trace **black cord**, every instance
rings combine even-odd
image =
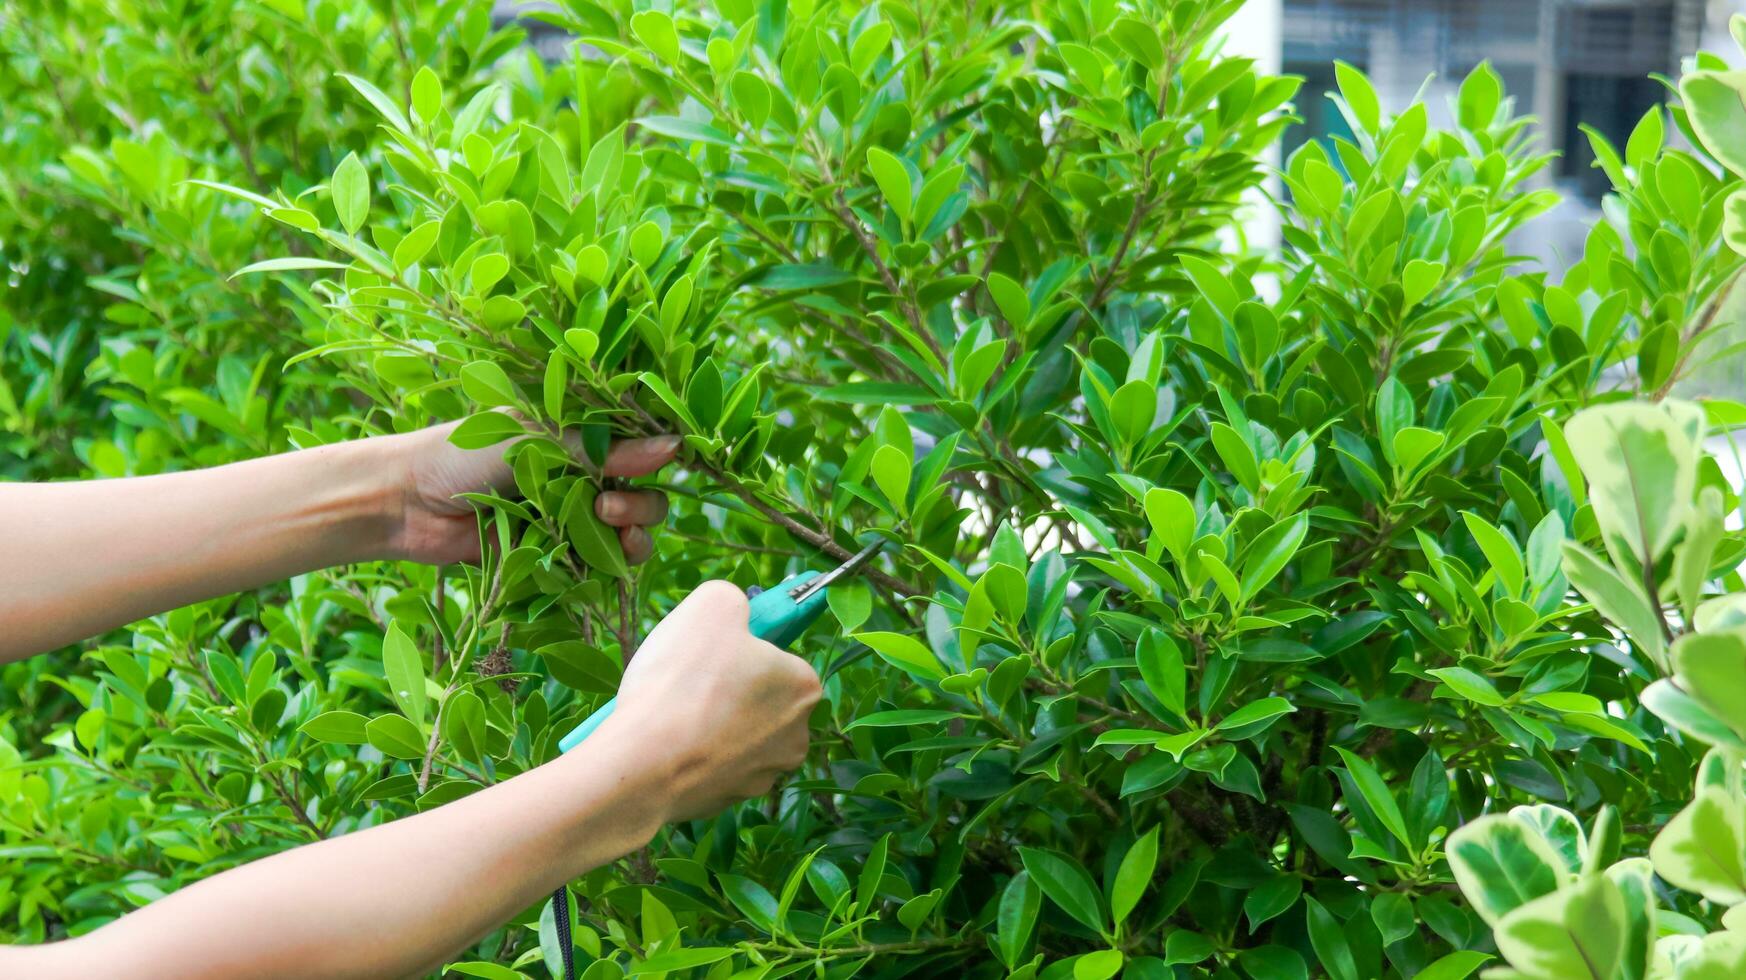
[[[567,885],[560,885],[552,897],[555,927],[563,964],[565,980],[576,980],[571,922],[569,912],[567,892]]]

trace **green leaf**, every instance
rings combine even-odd
[[[366,724],[365,731],[368,742],[389,757],[407,760],[422,759],[425,751],[424,739],[417,727],[403,715],[393,714],[375,717]]]
[[[1010,879],[1002,894],[997,915],[996,942],[1003,961],[1011,969],[1016,968],[1024,953],[1035,926],[1040,907],[1041,893],[1027,872],[1021,870]]]
[[[754,281],[755,285],[765,289],[781,291],[794,290],[814,290],[854,281],[856,277],[852,274],[828,264],[814,263],[810,264],[781,264],[772,266]]]
[[[1159,737],[1154,744],[1156,749],[1170,754],[1174,761],[1180,762],[1184,753],[1202,741],[1211,733],[1208,729],[1194,728],[1181,733]]]
[[[498,444],[506,440],[527,435],[527,429],[512,416],[507,413],[496,411],[484,411],[469,417],[461,422],[449,435],[449,442],[463,449],[478,449]]]
[[[1385,946],[1389,946],[1416,933],[1418,929],[1410,899],[1397,892],[1380,892],[1372,897],[1370,904],[1370,913]]]
[[[1109,949],[1084,954],[1074,960],[1073,980],[1108,980],[1121,970],[1125,957],[1120,950]]]
[[[1646,687],[1639,698],[1642,706],[1676,729],[1704,742],[1746,754],[1746,740],[1670,679],[1663,678]]]
[[[1380,130],[1380,103],[1374,89],[1363,73],[1342,61],[1336,61],[1334,65],[1337,83],[1344,99],[1362,129],[1376,135]]]
[[[1724,240],[1736,252],[1746,256],[1746,189],[1734,191],[1726,200],[1724,211]]]
[[[1635,581],[1628,580],[1615,569],[1573,540],[1565,540],[1562,545],[1564,574],[1572,585],[1604,616],[1622,629],[1638,649],[1644,652],[1656,667],[1664,667],[1666,660],[1665,642],[1661,632],[1662,616]]]
[[[1136,657],[1138,669],[1149,690],[1168,708],[1179,716],[1186,717],[1186,669],[1180,649],[1174,641],[1160,630],[1152,629],[1142,634],[1136,648]]]
[[[526,980],[526,975],[498,964],[486,961],[472,961],[448,964],[443,968],[447,972],[472,977],[484,978],[482,980]]]
[[[441,710],[441,728],[444,739],[452,746],[462,759],[477,763],[483,761],[486,748],[486,720],[483,700],[471,690],[462,690],[451,694]]]
[[[1320,962],[1333,980],[1360,980],[1358,969],[1348,942],[1339,924],[1314,897],[1304,896],[1303,900],[1307,910],[1307,922],[1312,946]]]
[[[1031,320],[1031,303],[1023,287],[1013,279],[999,272],[989,274],[986,286],[1002,316],[1018,331],[1022,333]]]
[[[1693,505],[1699,450],[1705,429],[1703,410],[1689,403],[1671,400],[1656,404],[1618,403],[1584,409],[1563,427],[1571,449],[1589,484],[1588,496],[1615,565],[1657,561],[1686,524]]]
[[[745,917],[751,923],[765,933],[774,933],[778,903],[774,896],[758,882],[738,875],[724,874],[719,876],[722,892]]]
[[[1336,748],[1365,801],[1383,824],[1401,843],[1409,848],[1413,846],[1401,811],[1387,784],[1372,766],[1362,758],[1343,748]]]
[[[1123,383],[1114,393],[1107,407],[1107,411],[1122,446],[1134,446],[1140,444],[1152,432],[1158,402],[1156,386],[1143,378]]]
[[[1621,965],[1626,966],[1625,975],[1635,977],[1651,976],[1658,930],[1656,919],[1659,898],[1654,869],[1650,861],[1644,858],[1633,858],[1617,862],[1606,868],[1604,873],[1618,889],[1624,904],[1626,927],[1622,940]],[[1613,815],[1616,820],[1616,810],[1608,810]],[[1732,976],[1741,975],[1736,970]]]
[[[1302,879],[1293,875],[1280,875],[1269,879],[1249,890],[1244,897],[1243,910],[1248,919],[1250,932],[1254,933],[1265,923],[1287,911],[1296,904],[1302,892]]]
[[[1409,310],[1417,306],[1442,281],[1446,268],[1443,263],[1412,259],[1402,271],[1403,304]],[[1403,468],[1408,468],[1408,464],[1402,462]]]
[[[1255,725],[1295,711],[1295,707],[1283,697],[1274,696],[1260,699],[1247,704],[1223,718],[1215,727],[1214,731],[1229,731]]]
[[[1019,853],[1026,870],[1048,898],[1080,923],[1101,934],[1108,928],[1100,898],[1090,876],[1080,864],[1069,857],[1054,852],[1020,846]]]
[[[1395,462],[1402,472],[1410,473],[1444,446],[1446,440],[1442,433],[1418,427],[1410,426],[1397,431],[1392,442]]]
[[[1212,442],[1220,457],[1241,486],[1254,494],[1260,490],[1259,465],[1253,452],[1232,427],[1222,422],[1214,422],[1210,431]]]
[[[1185,561],[1195,533],[1197,521],[1193,503],[1183,494],[1173,489],[1153,487],[1146,491],[1143,505],[1153,537],[1161,541],[1164,547],[1179,564]]]
[[[854,41],[850,56],[850,65],[856,76],[865,78],[872,70],[878,59],[888,48],[893,32],[892,25],[882,20],[868,25]]]
[[[254,204],[263,209],[269,209],[279,206],[279,202],[252,191],[229,184],[198,179],[189,179],[185,183],[217,191],[232,197]]]
[[[346,73],[339,73],[338,77],[346,81],[395,129],[409,137],[412,133],[412,128],[398,105],[372,83],[365,79]]]
[[[476,257],[469,268],[468,279],[471,292],[480,297],[488,295],[493,287],[502,279],[509,269],[509,260],[504,254],[497,252],[490,252]]]
[[[878,655],[896,667],[929,680],[938,681],[947,677],[947,672],[930,649],[912,636],[889,632],[867,632],[854,634],[854,639],[873,649]]]
[[[844,726],[843,731],[849,731],[858,728],[896,727],[915,725],[937,725],[956,719],[973,717],[956,712],[925,709],[903,709],[877,712],[857,718]]]
[[[1463,980],[1494,957],[1486,953],[1468,950],[1459,950],[1447,954],[1434,961],[1416,975],[1415,980]]]
[[[900,159],[883,149],[874,146],[868,150],[867,159],[868,167],[887,203],[903,222],[910,222],[913,210],[913,187],[908,170]]]
[[[1108,26],[1109,35],[1124,51],[1151,71],[1156,72],[1165,65],[1165,51],[1156,25],[1134,17],[1121,17]]]
[[[645,10],[630,17],[631,29],[635,36],[658,57],[670,65],[680,65],[680,42],[676,26],[670,14],[657,10]]]
[[[1500,953],[1517,969],[1529,975],[1543,977],[1591,977],[1601,980],[1615,976],[1615,965],[1621,961],[1627,924],[1625,905],[1617,887],[1608,877],[1596,875],[1582,878],[1560,890],[1537,898],[1507,914],[1493,932]]]
[[[317,715],[298,728],[299,732],[319,741],[343,744],[364,744],[367,740],[366,731],[367,717],[349,710],[330,710]]]
[[[231,280],[246,274],[259,272],[347,269],[348,264],[319,259],[300,257],[281,257],[253,263],[238,270],[230,276]]]
[[[1292,518],[1276,523],[1261,534],[1250,547],[1244,562],[1241,579],[1243,600],[1248,601],[1270,584],[1294,557],[1308,530],[1308,514],[1299,514]]]
[[[1293,948],[1272,944],[1246,948],[1238,952],[1236,962],[1247,972],[1246,976],[1270,980],[1309,980],[1308,969],[1301,955]]]
[[[1119,866],[1111,889],[1110,902],[1114,925],[1119,929],[1147,891],[1157,862],[1159,827],[1154,826],[1131,846]]]
[[[1693,801],[1674,816],[1653,840],[1648,853],[1656,873],[1674,886],[1725,906],[1746,902],[1746,807],[1738,795],[1716,786],[1699,786]]]
[[[1746,176],[1746,71],[1700,71],[1686,74],[1680,81],[1679,88],[1689,122],[1707,152],[1736,175]]]
[[[645,372],[638,376],[643,385],[650,390],[687,430],[695,432],[702,431],[703,427],[691,413],[687,402],[672,389],[664,378],[653,372]]]
[[[863,915],[872,908],[877,900],[887,862],[891,835],[888,833],[880,837],[870,850],[857,881],[855,910],[857,915]]]
[[[1640,170],[1660,153],[1665,143],[1665,125],[1662,107],[1654,104],[1642,117],[1628,138],[1625,151],[1625,162],[1634,169]]]
[[[438,237],[442,222],[432,219],[416,226],[394,247],[392,261],[397,271],[403,272],[423,259],[434,245]]]
[[[545,663],[553,678],[566,687],[590,693],[609,694],[616,691],[622,672],[617,660],[605,651],[580,640],[566,640],[541,646],[534,651]]]
[[[1466,668],[1456,666],[1432,669],[1428,671],[1465,699],[1489,707],[1501,707],[1506,702],[1489,679]]]
[[[1488,815],[1468,823],[1450,836],[1445,852],[1457,882],[1472,908],[1494,928],[1513,910],[1556,890],[1563,883],[1562,860],[1541,834],[1526,824],[1502,815]]]
[[[305,209],[294,207],[276,207],[267,212],[269,217],[286,225],[304,231],[318,231],[321,227],[320,222],[314,214]]]
[[[1714,487],[1706,487],[1700,494],[1684,537],[1674,554],[1672,577],[1681,610],[1689,622],[1703,597],[1704,586],[1714,565],[1716,552],[1724,537],[1724,518],[1720,491]]]
[[[460,371],[462,389],[467,396],[482,406],[488,408],[517,406],[520,402],[519,393],[500,365],[489,361],[473,361],[463,365]]]
[[[1191,964],[1200,963],[1213,955],[1219,947],[1208,937],[1195,931],[1184,929],[1174,929],[1166,935],[1163,962],[1167,965]]]
[[[1487,130],[1497,114],[1502,98],[1503,91],[1501,79],[1488,62],[1482,62],[1469,73],[1460,87],[1457,101],[1459,122],[1462,127],[1474,132]]]
[[[1470,511],[1463,513],[1465,524],[1484,554],[1506,595],[1519,598],[1523,593],[1526,577],[1523,557],[1517,545],[1505,532],[1494,526],[1478,515]]]
[[[710,124],[687,118],[674,116],[649,116],[636,119],[638,127],[681,142],[696,142],[721,146],[734,146],[734,140],[729,134]]]
[[[383,641],[383,666],[392,699],[415,725],[422,727],[426,717],[426,704],[425,677],[421,655],[411,638],[395,622],[390,624]]]
[[[827,604],[835,617],[842,632],[851,633],[868,621],[872,611],[872,594],[864,580],[857,579],[836,583],[826,590]]]
[[[934,403],[940,397],[926,389],[913,385],[882,382],[851,382],[818,391],[817,396],[820,400],[853,404],[886,405],[913,405]]]
[[[629,574],[620,539],[616,529],[605,524],[596,514],[595,505],[599,490],[586,479],[579,479],[571,488],[562,506],[563,521],[567,538],[579,557],[591,568],[617,579],[626,578]]]
[[[414,117],[427,125],[436,120],[441,114],[443,107],[443,95],[441,81],[429,65],[420,67],[413,79],[411,87],[411,105]]]
[[[893,446],[879,446],[872,458],[870,468],[876,484],[899,516],[908,515],[908,493],[911,477],[911,460],[908,454]]]
[[[634,963],[625,970],[624,976],[638,976],[650,974],[660,974],[714,964],[732,956],[737,951],[730,947],[691,947],[666,950],[652,955],[639,963]]]
[[[1727,630],[1708,633],[1683,635],[1672,647],[1671,660],[1681,688],[1719,720],[1742,737],[1746,737],[1746,682],[1746,631]]]

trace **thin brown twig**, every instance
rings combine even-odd
[[[443,638],[442,621],[444,617],[445,591],[443,585],[445,566],[437,565],[435,571],[435,589],[434,608],[438,622],[433,647],[433,670],[441,671],[446,659]]]
[[[619,604],[619,620],[616,633],[620,646],[622,660],[627,666],[636,653],[637,643],[633,596],[634,591],[627,583],[626,579],[621,578],[616,581]]]
[[[764,516],[799,538],[814,546],[827,555],[840,561],[845,560],[852,556],[852,552],[836,543],[828,534],[806,526],[762,500],[752,488],[747,487],[706,463],[698,462],[698,467]],[[887,591],[903,597],[920,594],[922,589],[869,566],[860,573],[872,583]]]
[[[854,214],[841,190],[837,189],[836,196],[838,207],[832,211],[852,233],[874,265],[882,281],[897,303],[900,311],[908,322],[914,332],[918,334],[934,355],[944,365],[949,359],[939,341],[927,327],[913,304],[909,302],[895,276],[879,254],[877,245]]]

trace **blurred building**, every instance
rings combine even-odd
[[[1276,18],[1282,69],[1307,79],[1298,109],[1307,123],[1287,136],[1287,154],[1304,140],[1345,134],[1344,120],[1320,94],[1335,87],[1332,61],[1341,59],[1367,72],[1388,110],[1400,110],[1421,92],[1436,121],[1449,121],[1449,103],[1464,76],[1482,60],[1489,60],[1505,82],[1518,110],[1540,120],[1543,145],[1561,155],[1543,179],[1563,193],[1567,203],[1535,225],[1516,246],[1556,267],[1579,252],[1608,185],[1579,126],[1587,123],[1620,146],[1649,107],[1667,99],[1667,89],[1651,75],[1678,76],[1681,59],[1702,47],[1737,58],[1727,32],[1728,15],[1746,11],[1746,0],[1250,0],[1250,17]]]

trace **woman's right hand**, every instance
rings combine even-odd
[[[709,817],[734,803],[766,794],[783,774],[803,764],[808,746],[808,716],[822,694],[819,677],[808,663],[749,633],[749,600],[741,590],[728,582],[710,581],[696,588],[652,631],[630,662],[619,687],[617,708],[608,722],[640,758],[667,774],[666,821]]]

